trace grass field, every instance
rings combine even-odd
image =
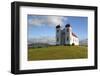
[[[87,47],[83,46],[49,46],[51,47],[37,48],[29,48],[28,51],[28,59],[29,61],[34,60],[47,60],[62,59],[74,59],[87,58],[88,56],[88,54]]]

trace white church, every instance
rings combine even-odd
[[[72,32],[72,28],[70,24],[66,24],[64,29],[62,29],[60,25],[57,25],[56,28],[56,45],[79,45],[79,40],[78,36],[77,36]]]

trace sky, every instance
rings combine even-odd
[[[29,15],[27,16],[28,26],[28,39],[37,38],[41,38],[45,37],[44,38],[46,37],[51,38],[55,38],[56,34],[56,27],[59,23],[60,25],[62,28],[62,29],[64,28],[66,24],[70,24],[72,26],[72,30],[79,38],[79,40],[82,40],[87,39],[88,30],[87,26],[88,28],[88,17],[71,16],[58,16],[44,15]]]

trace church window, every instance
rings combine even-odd
[[[69,29],[67,29],[67,32],[69,32]]]
[[[59,41],[59,38],[57,38],[57,41]]]
[[[67,42],[69,39],[69,37],[67,37]]]
[[[56,31],[59,32],[59,30]]]

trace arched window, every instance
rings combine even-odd
[[[69,37],[67,37],[67,41],[69,41]]]
[[[57,41],[59,41],[59,38],[57,36]]]
[[[56,31],[59,32],[59,30]]]
[[[67,32],[69,32],[69,29],[67,29]]]

